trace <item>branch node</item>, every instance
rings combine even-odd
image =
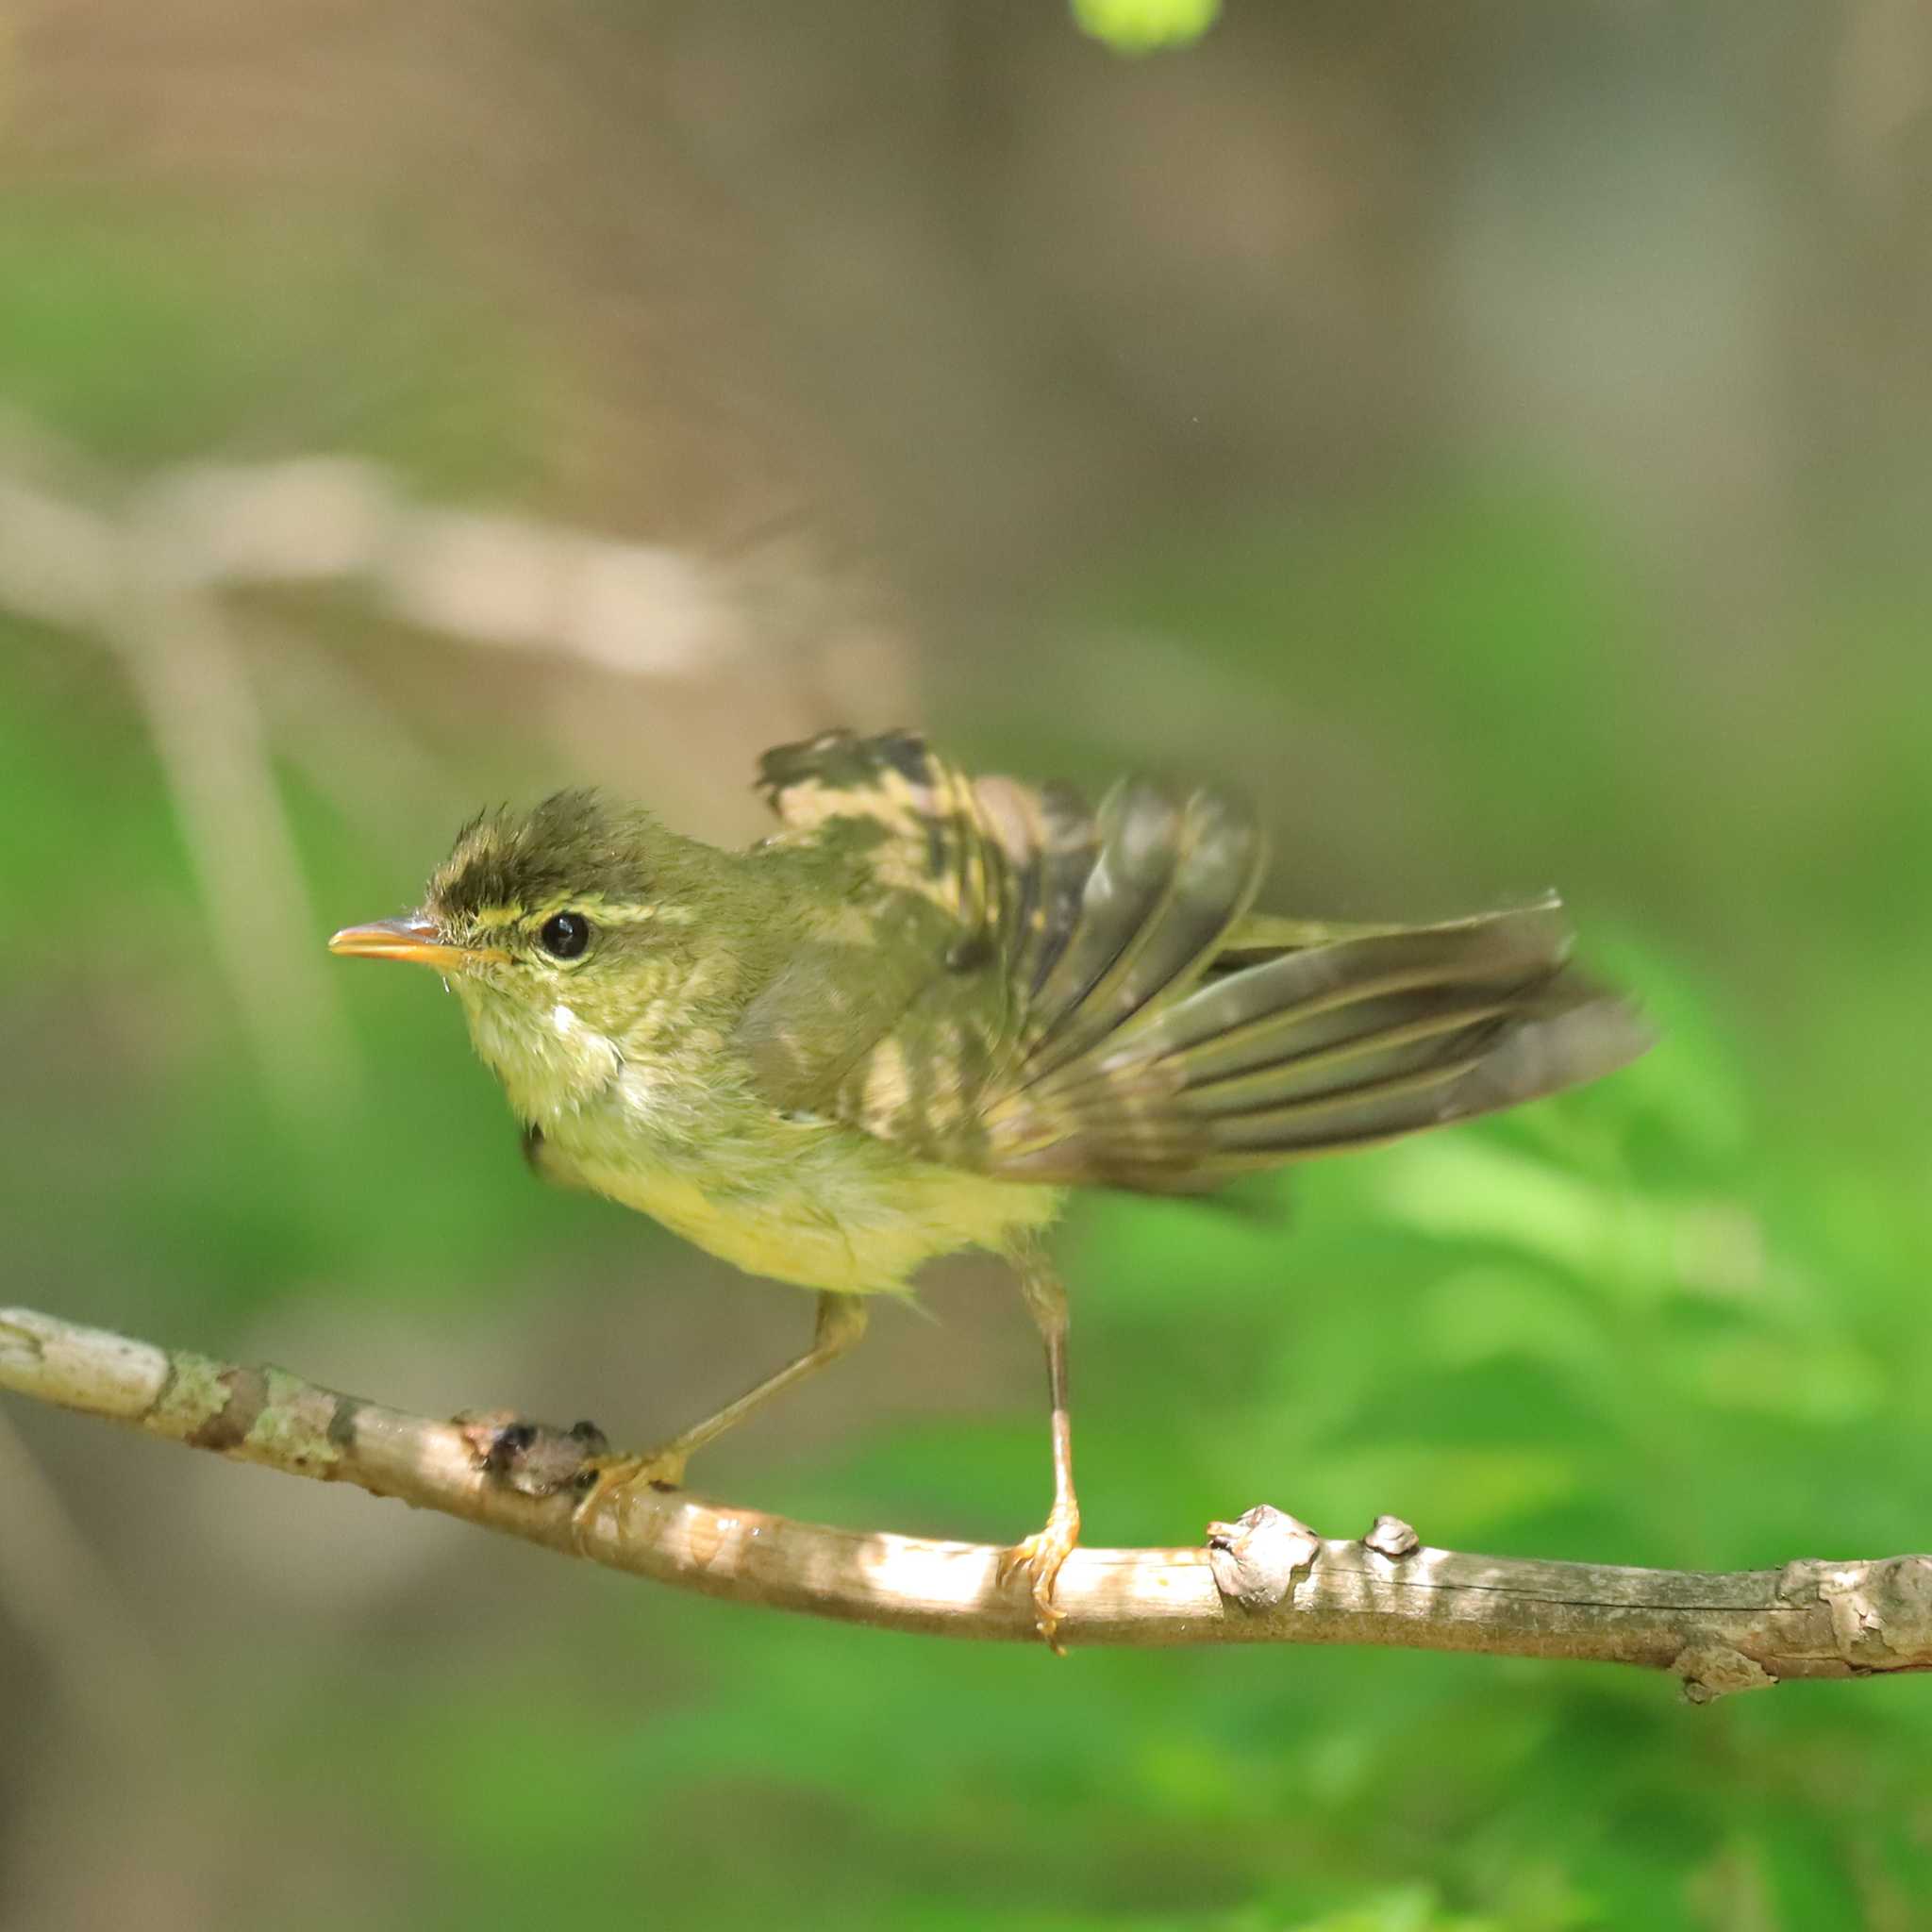
[[[1823,1607],[1828,1616],[1832,1645],[1838,1657],[1856,1673],[1876,1670],[1932,1669],[1932,1556],[1910,1554],[1873,1560],[1835,1561],[1806,1559],[1788,1563],[1779,1574],[1776,1593],[1780,1602],[1797,1607]]]
[[[1840,1655],[1856,1669],[1932,1668],[1932,1556],[1907,1555],[1880,1559],[1825,1566],[1818,1583],[1818,1593],[1829,1611],[1833,1636]]]
[[[1692,1641],[1677,1654],[1669,1668],[1680,1678],[1685,1702],[1703,1706],[1729,1694],[1746,1690],[1773,1688],[1779,1680],[1757,1661],[1718,1638],[1704,1636]]]
[[[519,1493],[541,1500],[576,1486],[585,1476],[587,1462],[608,1452],[608,1440],[593,1422],[580,1421],[566,1428],[533,1421],[508,1409],[460,1411],[452,1421],[474,1457],[475,1467]]]
[[[1392,1559],[1399,1559],[1413,1555],[1421,1546],[1419,1535],[1411,1524],[1397,1516],[1385,1512],[1378,1515],[1362,1540],[1365,1548]]]
[[[1778,1574],[1776,1596],[1780,1603],[1795,1607],[1806,1607],[1817,1605],[1822,1601],[1821,1580],[1824,1574],[1830,1566],[1819,1559],[1793,1559],[1783,1566]]]
[[[1253,1507],[1232,1524],[1216,1522],[1208,1526],[1206,1541],[1210,1571],[1219,1591],[1251,1611],[1272,1610],[1291,1596],[1298,1575],[1311,1570],[1323,1540],[1307,1525],[1270,1505]]]

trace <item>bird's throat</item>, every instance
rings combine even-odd
[[[624,1054],[618,1042],[591,1024],[564,998],[541,1008],[508,998],[481,982],[457,982],[476,1052],[500,1081],[519,1118],[548,1132],[565,1118],[582,1113],[612,1091],[625,1065]]]

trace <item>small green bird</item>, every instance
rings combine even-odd
[[[765,755],[758,778],[782,829],[741,853],[675,835],[644,810],[566,791],[524,816],[484,815],[464,827],[417,914],[337,932],[334,952],[433,965],[459,996],[476,1051],[502,1082],[539,1173],[630,1205],[747,1271],[819,1291],[813,1345],[738,1400],[644,1456],[605,1459],[597,1485],[681,1482],[691,1453],[858,1341],[869,1295],[901,1291],[924,1261],[971,1246],[1008,1257],[1046,1342],[1056,1497],[1045,1525],[1009,1553],[1053,1641],[1055,1578],[1079,1536],[1067,1403],[1067,1298],[1040,1241],[1071,1188],[1084,1183],[1171,1194],[1207,1191],[1251,1171],[1391,1139],[1527,1101],[1610,1071],[1643,1051],[1649,1036],[1624,1002],[1574,971],[1557,900],[1441,925],[1347,927],[1251,913],[1266,847],[1252,815],[1221,795],[1127,781],[1092,811],[1068,788],[966,775],[913,735],[832,733]]]

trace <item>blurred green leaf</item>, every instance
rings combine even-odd
[[[1190,45],[1202,37],[1219,17],[1222,0],[1072,0],[1074,17],[1082,31],[1103,42],[1119,54],[1140,55],[1162,48]]]
[[[1387,1893],[1341,1911],[1300,1923],[1294,1932],[1507,1932],[1503,1920],[1442,1912],[1432,1890],[1425,1888],[1411,1888]]]
[[[239,243],[233,215],[156,198],[125,207],[90,196],[13,194],[0,214],[0,397],[40,429],[64,436],[91,455],[136,467],[221,456],[273,455],[352,446],[356,454],[388,462],[425,487],[475,491],[530,474],[533,404],[543,381],[526,347],[480,306],[460,304],[410,242],[282,214]]]

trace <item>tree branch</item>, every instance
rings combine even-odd
[[[586,1450],[577,1436],[486,1416],[436,1421],[329,1391],[275,1368],[235,1366],[19,1309],[0,1309],[0,1387],[245,1462],[363,1488],[638,1575],[716,1596],[891,1628],[965,1638],[1033,1640],[1035,1613],[1023,1583],[1000,1584],[997,1548],[822,1526],[710,1503],[685,1492],[615,1493],[578,1516],[574,1478]],[[1211,1530],[1204,1549],[1078,1549],[1059,1576],[1062,1643],[1151,1646],[1225,1641],[1376,1644],[1644,1665],[1674,1672],[1694,1702],[1793,1677],[1840,1677],[1932,1668],[1932,1556],[1790,1563],[1778,1571],[1707,1574],[1480,1557],[1420,1546],[1407,1525],[1386,1516],[1360,1541],[1324,1540],[1266,1506]]]

